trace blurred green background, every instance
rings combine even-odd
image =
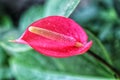
[[[0,80],[114,80],[119,77],[120,77],[120,0],[0,0]],[[103,59],[115,69],[119,73],[117,73],[113,70],[112,70],[102,62],[96,59],[96,57],[92,56],[88,52],[85,54],[72,57],[68,58],[58,59],[45,56],[40,54],[35,51],[30,47],[26,45],[19,44],[13,43],[8,42],[8,40],[15,39],[19,37],[24,31],[28,25],[37,20],[50,15],[58,15],[72,18],[74,20],[84,28],[89,36],[90,37],[88,38],[93,40],[93,45],[91,49],[90,50],[94,53],[96,54]]]

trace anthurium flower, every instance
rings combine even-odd
[[[40,53],[44,55],[53,57],[62,58],[73,56],[85,53],[91,46],[92,45],[92,41],[88,42],[88,37],[86,33],[81,26],[80,26],[74,21],[72,19],[60,16],[51,16],[44,18],[34,22],[30,25],[19,39],[13,41],[16,42],[21,43],[29,45],[34,49]]]

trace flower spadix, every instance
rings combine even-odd
[[[86,33],[81,26],[80,26],[75,22],[72,19],[63,17],[61,16],[51,16],[44,18],[37,21],[36,21],[30,25],[19,39],[15,40],[12,41],[15,42],[26,44],[29,45],[34,49],[40,53],[45,55],[48,56],[61,58],[73,56],[85,53],[91,46],[92,45],[92,41],[88,42],[87,43],[88,37]]]
[[[49,39],[63,42],[71,42],[76,40],[72,37],[68,36],[67,36],[63,34],[58,33],[53,31],[41,28],[30,26],[28,29],[29,31],[33,33],[44,37]],[[84,45],[81,43],[76,41],[75,45],[73,45],[77,47],[81,47]]]

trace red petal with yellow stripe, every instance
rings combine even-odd
[[[88,37],[86,33],[83,28],[74,21],[72,19],[60,16],[51,16],[44,18],[37,21],[36,21],[29,26],[20,38],[15,41],[16,42],[25,44],[29,45],[34,49],[40,53],[44,55],[53,57],[62,58],[73,56],[85,53],[88,49],[89,50],[92,45],[92,41],[88,42]]]

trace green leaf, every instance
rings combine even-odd
[[[3,42],[8,42],[8,40],[12,40],[18,38],[20,36],[20,32],[18,30],[11,28],[13,29],[8,29],[10,30],[3,33],[5,34],[2,34],[0,43]]]
[[[69,17],[70,15],[74,10],[77,6],[79,4],[80,0],[73,0],[75,1],[71,0],[66,0],[60,1],[62,0],[47,0],[45,11],[46,15],[44,16],[47,16],[56,15]]]
[[[66,74],[64,75],[66,76],[62,76],[66,78],[67,76],[71,76],[71,77],[72,79],[73,80],[77,78],[75,77],[74,76],[80,76],[78,77],[85,76],[97,77],[106,78],[113,78],[114,76],[114,75],[110,73],[105,70],[104,69],[103,67],[99,66],[100,64],[92,57],[87,54],[87,53],[83,55],[71,57],[69,58],[63,58],[61,59],[57,58],[53,58],[47,57],[35,52],[36,51],[29,50],[31,51],[23,52],[21,53],[16,56],[15,56],[11,59],[10,63],[13,69],[14,75],[16,75],[17,79],[22,80],[32,80],[34,77],[34,80],[40,80],[41,78],[45,78],[41,80],[45,80],[49,79],[47,77],[51,78],[50,79],[50,80],[54,80],[54,77],[55,79],[55,80],[59,80],[59,76]],[[56,78],[55,77],[52,76],[56,76]],[[69,80],[69,79],[70,78],[66,79]],[[72,76],[70,75],[74,75]],[[39,72],[36,72],[37,71]],[[55,74],[56,73],[58,74]],[[28,76],[29,75],[31,76]]]
[[[0,15],[1,20],[0,21],[0,26],[3,27],[8,28],[13,27],[13,26],[11,18],[7,15],[1,15],[3,16]]]
[[[2,15],[2,17],[0,14],[0,36],[2,36],[2,32],[3,34],[6,30],[7,32],[12,26],[13,28],[13,24],[11,19],[9,19],[11,18],[6,15]]]
[[[1,41],[0,40],[0,45],[4,50],[4,52],[5,50],[7,54],[12,55],[16,55],[17,53],[24,52],[31,49],[32,48],[27,45],[19,44],[11,42],[8,41],[10,40],[14,40],[18,38],[20,34],[20,32],[18,30],[12,29],[10,30],[3,35]]]
[[[114,65],[120,72],[120,63],[119,65],[120,59],[120,27],[115,26],[116,28],[113,33],[110,34],[114,34],[114,38],[110,41],[113,43],[110,44],[111,46],[110,45],[111,49],[110,47],[111,51],[111,56],[113,57],[111,57]],[[113,27],[114,27],[114,26],[113,25]]]
[[[97,17],[98,17],[98,15],[100,11],[100,10],[97,4],[97,1],[93,0],[92,1],[90,0],[87,1],[83,0],[81,2],[75,10],[71,15],[70,17],[74,20],[81,24],[87,24],[85,23],[89,24],[86,22],[89,22]]]
[[[8,53],[6,54],[12,55],[16,55],[22,52],[23,52],[33,49],[31,47],[27,45],[14,43],[10,42],[0,42],[0,46]]]
[[[12,63],[15,64],[11,67],[13,67],[13,70],[17,77],[17,80],[113,80],[115,79],[110,79],[104,78],[94,77],[80,76],[73,75],[62,73],[58,73],[50,71],[44,71],[40,70],[27,67],[20,65],[13,61]],[[28,75],[29,73],[29,77],[25,77]]]
[[[1,67],[0,70],[0,80],[9,80],[13,77],[11,69],[8,67]]]
[[[1,68],[2,64],[4,64],[6,58],[7,58],[5,53],[3,51],[1,47],[0,48],[0,66]]]
[[[22,32],[33,22],[37,20],[42,18],[43,16],[43,14],[44,10],[43,12],[44,8],[43,6],[34,6],[32,7],[23,14],[20,20],[19,27]]]
[[[98,38],[95,37],[90,31],[86,30],[89,37],[89,39],[93,41],[93,45],[91,49],[90,50],[97,54],[101,57],[103,58],[111,64],[112,64],[111,57],[110,59],[110,54],[108,53],[106,49]]]
[[[103,58],[106,62],[114,67],[111,60],[112,60],[110,57],[110,53],[108,53],[106,49],[103,45],[98,38],[95,37],[92,33],[87,30],[86,30],[89,37],[89,39],[93,41],[93,44],[90,50],[94,53],[98,55],[99,57]],[[106,72],[112,73],[110,74],[114,74],[114,72],[108,68],[109,67],[101,63],[99,66],[104,67],[102,68],[106,70]],[[100,62],[101,61],[97,62],[100,63]],[[95,58],[95,57],[94,56],[94,58]]]
[[[1,47],[0,45],[0,80],[6,80],[7,78],[7,80],[11,78],[12,78],[12,73],[9,67],[8,62],[8,56],[5,52]]]

